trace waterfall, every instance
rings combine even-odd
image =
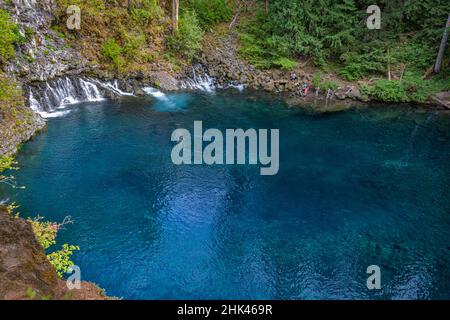
[[[162,92],[154,88],[150,87],[144,87],[142,90],[148,94],[154,97],[159,100],[163,101],[167,101],[168,99],[166,95]]]
[[[118,83],[118,82],[116,79],[113,83],[107,82],[108,83],[103,83],[97,80],[91,80],[95,82],[106,89],[111,91],[120,96],[134,96],[134,94],[132,93],[125,92],[120,89]]]
[[[229,83],[226,87],[225,85],[225,88],[233,88],[239,91],[239,92],[243,92],[245,88],[246,87],[242,84],[234,82]]]
[[[187,78],[181,81],[180,86],[183,89],[204,91],[210,93],[214,92],[215,88],[222,89],[228,89],[230,88],[238,90],[240,92],[244,92],[244,85],[236,81],[227,81],[223,79],[217,79],[213,77],[209,76],[207,68],[201,64],[197,64],[192,67],[191,75],[188,75]]]
[[[192,68],[192,78],[187,78],[181,82],[181,88],[183,89],[198,90],[205,91],[210,93],[214,91],[215,87],[215,79],[210,77],[202,65],[197,65]],[[201,71],[203,74],[198,74],[197,70]]]
[[[74,77],[72,78],[66,77],[38,84],[29,88],[29,104],[31,109],[45,118],[58,117],[68,114],[71,110],[61,110],[72,104],[83,102],[92,102],[104,100],[104,94],[107,92],[115,96],[134,95],[131,93],[124,92],[119,88],[117,80],[113,83],[103,83],[97,80]]]

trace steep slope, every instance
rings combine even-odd
[[[2,206],[0,209],[0,300],[32,299],[65,299],[102,300],[106,298],[98,287],[90,283],[82,282],[81,289],[70,291],[67,287],[65,281],[59,278],[55,270],[48,260],[42,248],[35,238],[30,224],[26,221],[20,218],[12,217]]]

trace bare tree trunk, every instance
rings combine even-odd
[[[450,22],[450,15],[449,15],[444,31],[439,51],[434,68],[434,73],[439,73],[442,63],[444,56],[445,49],[448,37]]]
[[[173,0],[172,3],[172,21],[173,33],[176,34],[178,33],[179,12],[179,0]]]
[[[265,9],[266,13],[269,13],[269,0],[265,0]]]
[[[400,78],[400,83],[402,83],[403,78],[406,71],[407,64],[405,64],[404,63],[403,68]]]

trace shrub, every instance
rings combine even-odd
[[[191,11],[185,11],[180,18],[179,29],[178,34],[168,37],[167,42],[169,49],[174,53],[180,53],[181,55],[189,60],[191,60],[201,48],[201,42],[203,38],[204,33],[200,26],[195,12]]]
[[[63,244],[62,249],[58,251],[53,252],[47,255],[47,257],[52,265],[56,268],[57,274],[61,277],[68,272],[69,268],[75,264],[71,261],[70,257],[73,255],[74,251],[79,250],[78,246]]]
[[[319,73],[318,73],[313,76],[312,83],[314,87],[315,88],[319,88],[323,90],[329,90],[327,89],[335,90],[339,87],[339,83],[333,80],[325,79],[323,79],[321,74]]]
[[[36,238],[43,248],[45,250],[56,244],[56,240],[57,233],[60,228],[60,225],[50,222],[44,222],[40,220],[43,220],[39,217],[34,219],[28,219],[31,225]],[[66,272],[67,274],[68,269],[74,265],[70,258],[73,255],[74,251],[79,250],[78,246],[63,244],[61,249],[57,251],[52,252],[46,256],[55,268],[57,273],[61,278]]]
[[[131,60],[132,59],[141,60],[142,52],[146,44],[146,39],[144,34],[139,32],[140,33],[127,33],[125,36],[125,44],[123,47],[123,53],[127,58]]]
[[[282,57],[275,60],[273,62],[274,65],[284,70],[290,71],[294,69],[297,65],[297,62],[294,61],[290,59]]]
[[[134,22],[142,26],[146,26],[152,21],[157,20],[162,18],[164,14],[163,10],[158,4],[156,0],[143,0],[138,8],[135,4],[131,10],[131,16]]]
[[[190,2],[192,10],[194,10],[198,17],[200,26],[205,30],[209,29],[216,24],[231,19],[232,15],[232,11],[227,1],[225,0],[191,0]]]
[[[17,25],[12,21],[10,16],[8,12],[4,10],[0,10],[0,63],[4,63],[15,56],[15,49],[14,45],[22,43],[26,39],[20,33]]]
[[[119,45],[115,39],[109,38],[102,46],[102,47],[101,51],[103,56],[111,61],[116,67],[120,67],[123,63],[123,59],[121,55],[124,49]]]
[[[341,55],[340,60],[343,62],[344,66],[339,73],[343,78],[349,81],[355,81],[364,77],[370,74],[376,74],[385,71],[387,59],[386,54],[382,49],[373,48],[368,46],[357,52],[349,52]]]
[[[377,80],[369,90],[369,94],[379,100],[389,102],[404,102],[408,101],[407,93],[404,87],[400,81]]]
[[[41,245],[44,249],[48,249],[48,248],[56,243],[55,239],[56,239],[58,228],[57,224],[49,222],[42,222],[40,217],[33,219],[28,219],[31,225],[36,238]]]
[[[4,176],[2,173],[7,170],[17,170],[17,166],[16,168],[17,163],[15,162],[13,157],[9,156],[4,156],[0,158],[0,183],[9,183],[7,182],[11,180],[15,177],[8,176]]]
[[[450,81],[444,77],[441,79],[436,77],[432,79],[428,80],[423,80],[421,73],[412,71],[405,72],[405,75],[403,81],[403,85],[407,93],[408,97],[410,101],[420,102],[424,102],[428,100],[430,96],[438,92],[450,90]]]

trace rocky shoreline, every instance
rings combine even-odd
[[[21,44],[18,50],[16,59],[12,60],[6,67],[7,74],[14,77],[22,83],[24,95],[29,104],[21,109],[31,106],[34,112],[38,111],[33,105],[43,104],[43,98],[49,104],[60,104],[59,98],[51,97],[56,82],[69,79],[72,92],[65,95],[73,95],[74,100],[84,101],[87,96],[110,98],[115,98],[124,93],[131,93],[135,95],[145,95],[143,88],[150,86],[162,91],[173,91],[187,89],[193,86],[183,85],[198,81],[194,78],[209,79],[217,87],[237,86],[250,89],[263,90],[281,97],[291,106],[302,106],[308,103],[316,105],[323,100],[328,108],[317,108],[317,112],[330,112],[352,107],[356,104],[369,102],[368,98],[361,94],[358,84],[340,81],[337,89],[331,92],[311,88],[307,97],[300,96],[299,89],[303,83],[311,83],[316,70],[304,63],[292,71],[275,70],[260,70],[240,58],[238,52],[238,37],[236,31],[230,29],[220,34],[214,30],[205,35],[202,50],[193,65],[187,65],[175,72],[171,66],[155,62],[151,62],[147,72],[133,72],[126,74],[119,74],[104,69],[100,66],[87,60],[77,49],[67,45],[66,41],[51,26],[55,20],[56,4],[55,0],[48,0],[30,3],[19,0],[14,0],[2,5],[10,14],[21,30],[31,41]],[[0,150],[0,155],[9,155],[16,151],[19,144],[32,138],[34,133],[44,128],[45,122],[39,115],[35,115],[19,128],[12,123],[4,123],[0,135],[4,137]],[[429,106],[450,104],[450,94],[439,96]],[[87,83],[87,88],[81,88],[80,80],[92,79],[101,82],[95,89]],[[293,81],[289,78],[294,72],[297,79]],[[324,75],[324,79],[333,79],[333,75]],[[62,92],[68,88],[60,88]]]

